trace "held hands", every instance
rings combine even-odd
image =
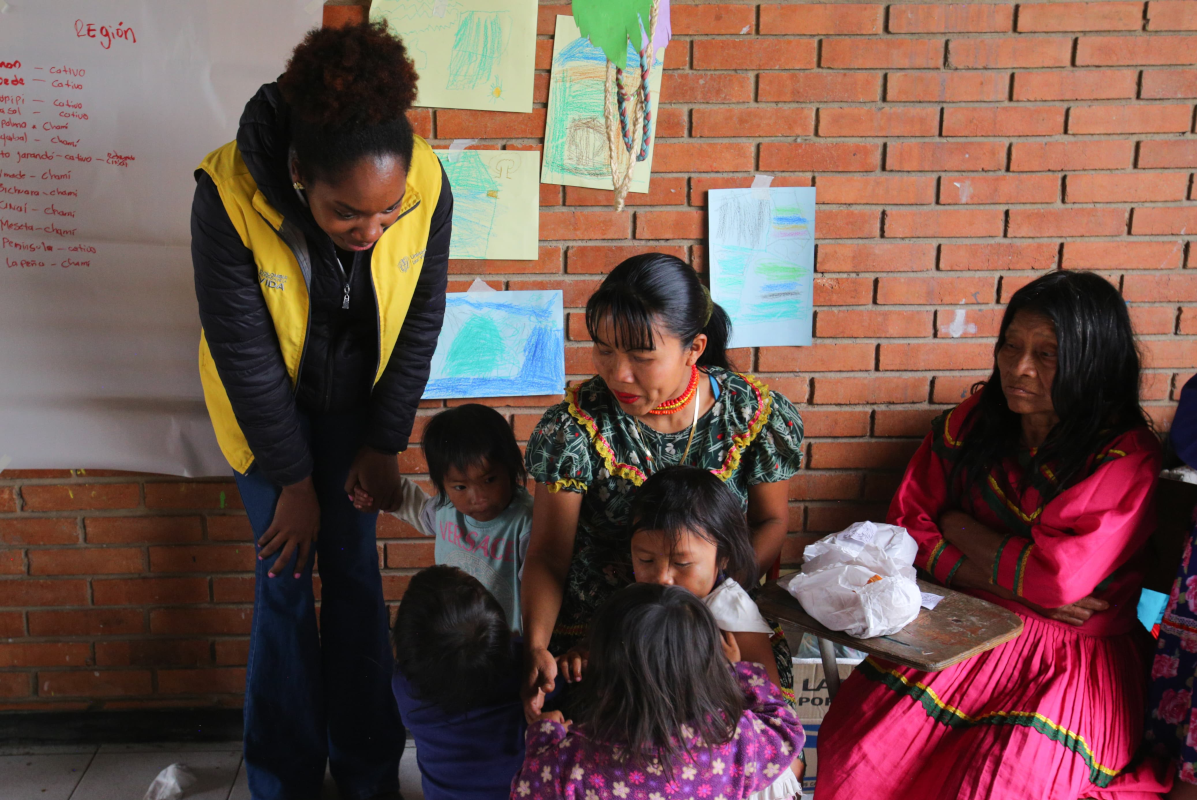
[[[541,718],[546,695],[553,690],[558,672],[557,661],[546,648],[532,648],[526,654],[527,676],[522,689],[525,716],[530,725]]]
[[[320,507],[310,475],[300,482],[284,487],[277,502],[273,519],[269,528],[258,541],[259,550],[258,559],[263,560],[282,550],[268,572],[271,578],[286,570],[293,556],[297,555],[294,577],[299,578],[308,561],[312,546],[317,539],[320,520]]]
[[[382,453],[363,445],[356,456],[348,474],[344,489],[350,500],[358,510],[363,512],[396,511],[402,504],[403,498],[400,486],[400,475],[397,458],[393,455]]]
[[[1091,618],[1094,613],[1107,610],[1110,606],[1108,602],[1093,596],[1088,596],[1074,603],[1056,608],[1049,608],[1038,606],[1022,599],[1018,600],[1041,615],[1057,621],[1076,626],[1082,626]]]
[[[582,681],[582,673],[588,662],[588,649],[584,646],[575,646],[557,659],[557,667],[568,683],[575,683]]]

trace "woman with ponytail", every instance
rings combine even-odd
[[[726,354],[732,326],[726,312],[714,302],[692,268],[676,257],[652,253],[632,257],[615,268],[588,302],[585,316],[597,375],[567,392],[565,401],[547,411],[529,439],[527,466],[536,483],[531,539],[523,573],[523,622],[529,667],[527,711],[533,717],[558,673],[556,658],[582,641],[598,608],[615,590],[634,582],[629,548],[631,499],[647,477],[681,463],[711,471],[733,491],[752,530],[756,569],[762,573],[778,558],[788,528],[787,480],[800,468],[803,424],[793,404],[752,376],[732,371]],[[778,629],[772,643],[784,692],[793,689],[789,653]]]

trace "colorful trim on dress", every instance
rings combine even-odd
[[[932,688],[921,682],[913,681],[894,670],[885,670],[870,657],[861,663],[859,668],[867,678],[882,683],[896,693],[918,701],[931,719],[953,729],[963,729],[983,725],[1013,725],[1030,727],[1080,756],[1089,769],[1089,779],[1096,787],[1105,788],[1120,771],[1100,764],[1084,737],[1057,724],[1038,712],[1020,711],[992,711],[975,718],[943,702]]]
[[[1017,558],[1015,574],[1012,588],[1016,596],[1023,597],[1023,583],[1026,572],[1026,566],[1034,543],[1029,541],[1024,545]]]
[[[582,428],[586,430],[596,450],[602,459],[607,469],[612,475],[626,479],[638,487],[645,481],[647,476],[639,469],[629,464],[615,461],[614,451],[599,431],[595,420],[581,408],[578,402],[578,396],[581,386],[567,388],[566,396],[568,412]]]
[[[927,571],[934,575],[936,566],[940,557],[946,549],[947,541],[941,537],[940,541],[938,542],[929,554],[927,560]]]
[[[946,445],[954,450],[961,446],[963,437],[960,439],[953,438],[950,432],[951,426],[951,420],[952,414],[956,411],[959,406],[948,411],[944,416],[943,431],[943,440]]]
[[[546,485],[546,489],[551,493],[556,493],[564,489],[575,489],[584,494],[588,488],[588,484],[576,479],[566,478]]]
[[[956,573],[961,567],[965,560],[964,558],[959,558],[945,577],[944,582],[944,587],[950,587],[953,579]]]
[[[750,446],[769,419],[772,409],[772,399],[770,389],[751,375],[746,373],[733,373],[745,380],[754,391],[757,401],[757,409],[745,433],[731,436],[731,444],[720,470],[712,470],[713,474],[725,481],[731,476],[739,465],[742,451]]]
[[[999,570],[1003,554],[1006,546],[1014,536],[1010,533],[1004,536],[999,545],[993,560],[992,573],[990,583],[994,585],[999,585]]]

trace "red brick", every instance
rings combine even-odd
[[[133,508],[140,504],[140,491],[137,484],[84,484],[50,485],[35,484],[22,486],[22,494],[25,511],[52,511]]]
[[[751,102],[753,98],[753,88],[751,75],[745,74],[705,72],[689,72],[683,73],[669,72],[662,75],[661,96],[672,103],[726,103]]]
[[[659,138],[674,138],[686,136],[687,127],[687,110],[680,108],[663,107],[659,109],[656,124],[655,135]]]
[[[1138,166],[1142,168],[1190,168],[1197,167],[1197,140],[1148,140],[1140,143]]]
[[[533,103],[548,103],[550,78],[548,73],[536,73],[534,76]]]
[[[810,506],[808,513],[806,525],[809,537],[815,537],[828,533],[840,531],[855,522],[867,520],[884,519],[888,506],[875,503],[868,504],[852,503],[836,503],[829,505]]]
[[[873,431],[875,436],[884,437],[918,437],[925,436],[930,429],[932,420],[942,412],[936,408],[921,408],[919,409],[878,409],[875,413],[874,427]]]
[[[1126,232],[1126,210],[1118,208],[1067,208],[1063,209],[1010,209],[1008,233],[1008,237],[1105,236],[1121,235]]]
[[[946,244],[942,246],[939,269],[944,270],[978,270],[995,271],[1018,270],[1047,270],[1055,267],[1058,250],[1056,243],[1030,243]]]
[[[762,372],[814,372],[871,370],[874,362],[874,345],[870,343],[832,343],[818,342],[808,347],[760,347],[758,355],[758,369]]]
[[[573,246],[569,248],[567,259],[567,272],[572,274],[581,273],[606,273],[625,260],[634,256],[650,252],[661,252],[686,260],[687,255],[685,246],[663,245],[655,244]]]
[[[844,272],[873,272],[920,271],[933,269],[935,262],[935,245],[926,243],[848,244],[824,244],[817,247],[817,270],[821,273]]]
[[[985,171],[1004,170],[1006,161],[1006,143],[994,141],[978,141],[974,142],[895,142],[887,146],[885,170],[890,171],[926,171],[937,172],[945,170],[962,171]]]
[[[833,72],[820,70],[813,72],[779,73],[766,72],[759,75],[758,100],[762,102],[876,102],[880,96],[881,77],[880,73],[854,72]]]
[[[857,39],[848,38],[844,39],[825,39],[822,44],[821,66],[826,68],[875,69],[937,69],[942,67],[944,59],[944,41],[940,39],[907,39],[901,38]]]
[[[817,42],[812,39],[787,39],[772,37],[745,39],[696,39],[693,43],[693,65],[695,70],[756,70],[811,69],[816,66]]]
[[[438,109],[436,116],[437,139],[462,139],[467,138],[486,139],[539,138],[544,136],[545,128],[546,108],[534,108],[528,113],[513,114],[508,112],[449,109]]]
[[[984,3],[976,4],[936,3],[932,4],[894,5],[890,7],[888,28],[891,33],[1008,32],[1012,29],[1013,9],[1011,4]]]
[[[161,543],[176,543],[202,540],[203,536],[199,517],[191,516],[169,517],[90,517],[85,520],[86,537],[88,544]]]
[[[930,336],[932,327],[932,314],[928,311],[902,311],[875,309],[852,309],[826,310],[816,312],[815,335],[821,338],[855,338],[859,337],[882,338],[909,338]]]
[[[752,6],[723,4],[704,4],[702,5],[679,5],[671,8],[671,22],[672,30],[675,35],[718,34],[745,34],[753,32],[755,25],[755,10]],[[561,13],[569,14],[568,10]]]
[[[431,109],[413,109],[407,110],[407,116],[416,134],[427,139],[432,138],[433,129],[432,126],[432,113]]]
[[[803,108],[760,107],[756,108],[697,108],[693,110],[693,137],[729,137],[808,136],[814,134],[814,108]]]
[[[1142,74],[1140,97],[1144,99],[1168,99],[1191,98],[1197,97],[1197,70],[1144,70]]]
[[[216,664],[226,666],[243,666],[247,664],[249,647],[249,638],[230,640],[216,640],[215,647]]]
[[[255,547],[249,542],[242,544],[208,544],[192,546],[166,546],[150,548],[151,572],[198,572],[206,574],[216,572],[236,572],[253,571],[255,562]]]
[[[1036,279],[1038,276],[1022,274],[1024,275],[1003,276],[1000,281],[999,295],[998,299],[999,303],[1008,303],[1013,295],[1020,289]]]
[[[55,643],[30,643],[8,644],[0,643],[0,668],[10,667],[83,666],[91,664],[91,646],[84,643]]]
[[[994,278],[985,276],[969,277],[895,277],[878,278],[877,295],[877,304],[924,305],[935,305],[955,303],[993,303],[996,295]]]
[[[808,436],[812,435],[821,438],[856,437],[867,436],[869,428],[869,410],[832,410],[804,408],[802,412],[803,423]]]
[[[243,509],[241,498],[235,483],[189,482],[177,483],[149,483],[145,484],[146,507],[155,509]]]
[[[0,698],[23,698],[31,695],[30,684],[31,674],[20,672],[0,673]],[[5,710],[16,710],[10,706]]]
[[[814,307],[845,305],[864,305],[871,302],[873,281],[869,278],[837,278],[819,277],[814,279]]]
[[[691,190],[690,204],[696,206],[705,206],[707,201],[707,191],[714,189],[739,188],[746,188],[751,186],[755,176],[707,177],[696,175],[690,178]],[[805,176],[774,176],[770,185],[774,188],[796,186],[807,187],[812,185],[812,178]]]
[[[83,605],[87,603],[87,583],[82,580],[31,580],[21,579],[0,580],[0,607],[23,608],[34,606],[54,606]]]
[[[24,550],[10,548],[0,549],[0,575],[26,575],[25,554]]]
[[[204,668],[200,669],[166,669],[158,670],[158,691],[165,695],[180,694],[186,695],[224,693],[241,693],[245,686],[245,670],[240,668]]]
[[[360,24],[366,21],[367,9],[357,4],[326,5],[322,10],[322,26],[328,28],[338,28]]]
[[[1190,128],[1192,116],[1192,105],[1104,105],[1071,108],[1067,132],[1074,134],[1142,133],[1186,133]]]
[[[220,516],[207,516],[206,523],[208,538],[217,541],[233,541],[252,542],[254,538],[252,528],[247,517],[243,515],[222,515]]]
[[[927,377],[916,377],[871,375],[856,377],[815,377],[812,403],[830,405],[868,405],[892,403],[921,403],[927,400],[929,383]]]
[[[535,41],[534,70],[550,70],[552,65],[551,58],[552,60],[553,41],[549,39],[539,39]]]
[[[935,202],[935,179],[931,177],[893,176],[873,176],[863,177],[828,175],[820,177],[817,184],[818,196],[820,204],[930,204]]]
[[[1193,370],[1194,341],[1174,338],[1166,339],[1149,339],[1141,340],[1141,346],[1144,351],[1144,368],[1163,368]]]
[[[562,251],[561,246],[539,246],[537,260],[449,259],[449,273],[473,275],[482,274],[508,274],[557,273],[561,271]],[[633,193],[628,195],[629,205],[633,203],[643,195]],[[541,184],[542,193],[547,187],[558,191],[563,187]],[[610,201],[598,205],[611,206]],[[653,183],[666,181],[670,179],[659,179]],[[552,204],[559,205],[559,201]]]
[[[885,503],[887,509],[903,477],[901,472],[892,471],[883,473],[872,472],[866,473],[865,480],[864,499],[872,501],[877,501]]]
[[[948,209],[920,210],[890,210],[885,213],[885,238],[920,238],[983,237],[1001,236],[1004,224],[1003,212],[999,209]]]
[[[1129,174],[1077,174],[1066,176],[1065,202],[1087,203],[1176,201],[1183,200],[1188,188],[1189,178],[1188,174],[1173,172],[1149,173],[1136,172]]]
[[[819,114],[818,135],[829,137],[886,137],[909,136],[936,136],[939,126],[939,111],[934,108],[919,108],[897,107],[877,109],[850,107],[846,108],[821,108]]]
[[[1134,142],[1127,140],[1100,140],[1096,141],[1071,140],[1052,142],[1015,142],[1012,146],[1010,170],[1014,172],[1065,171],[1081,170],[1124,169],[1131,167],[1134,155]]]
[[[254,601],[254,589],[255,579],[251,577],[212,577],[213,601],[218,604],[233,603],[249,603]]]
[[[82,575],[140,573],[144,568],[144,552],[141,548],[90,547],[75,549],[29,550],[30,575]]]
[[[250,632],[252,615],[251,608],[173,608],[155,609],[150,612],[150,631],[155,634],[184,635],[246,635]]]
[[[1128,308],[1129,315],[1136,335],[1148,335],[1173,334],[1176,329],[1177,315],[1177,310],[1175,306],[1138,306]]]
[[[1084,70],[1080,71],[1048,71],[1015,73],[1014,80],[1013,101],[1085,100],[1134,98],[1137,92],[1138,70]]]
[[[107,608],[103,609],[78,609],[51,611],[30,611],[28,615],[29,632],[31,636],[42,637],[87,636],[114,636],[138,634],[145,632],[144,611],[136,608]]]
[[[993,38],[953,39],[948,44],[948,62],[952,68],[1011,68],[1064,67],[1069,66],[1072,52],[1072,39],[1067,37],[997,37]]]
[[[855,442],[842,442],[838,441],[816,442],[811,445],[810,467],[816,469],[837,469],[862,467],[877,468],[901,468],[906,466],[920,443],[916,441],[884,441],[870,440]],[[858,506],[849,513],[860,514],[861,510]]]
[[[819,236],[824,239],[877,238],[880,232],[879,227],[880,212],[876,210],[838,209],[825,209],[819,213]]]
[[[1180,319],[1177,332],[1184,335],[1197,335],[1197,307],[1186,307],[1181,309]]]
[[[946,205],[955,204],[996,204],[1053,203],[1059,199],[1060,188],[1060,178],[1053,175],[946,175],[941,178],[939,202]]]
[[[1197,30],[1197,9],[1190,0],[1152,0],[1148,4],[1147,16],[1148,20],[1147,29],[1152,31],[1163,30]]]
[[[705,232],[705,211],[639,211],[636,215],[636,239],[695,239],[702,238]]]
[[[752,171],[754,144],[746,142],[662,142],[655,146],[653,160],[653,173],[677,173],[739,171]]]
[[[97,666],[136,667],[157,667],[203,665],[211,663],[211,645],[207,640],[195,639],[172,639],[155,639],[103,641],[95,643]]]
[[[547,240],[627,239],[630,234],[631,215],[613,211],[574,211],[541,211],[539,216],[540,226],[540,239]]]
[[[116,671],[112,670],[74,672],[39,672],[37,676],[39,697],[63,696],[108,697],[150,694],[152,690],[151,675],[150,671]]]
[[[1076,66],[1155,65],[1187,65],[1197,63],[1197,39],[1191,36],[1092,36],[1079,38],[1076,56]]]
[[[937,376],[933,379],[932,392],[932,402],[938,404],[958,404],[969,396],[973,385],[988,378],[989,372],[982,374],[961,375],[957,373],[950,376]]]
[[[1146,274],[1129,274],[1124,277],[1122,292],[1124,299],[1130,302],[1154,302],[1164,299],[1174,302],[1190,302],[1197,301],[1197,274],[1154,275]]]
[[[1142,27],[1143,2],[1054,2],[1038,4],[1020,4],[1017,25],[1018,32],[1108,31],[1115,30],[1138,31]]]
[[[769,376],[767,383],[773,393],[783,395],[793,403],[798,404],[806,403],[809,396],[809,378],[802,377]]]
[[[886,89],[886,100],[892,102],[998,102],[1007,100],[1010,80],[1006,72],[966,72],[912,73],[897,72],[888,74]]]
[[[1135,209],[1132,221],[1131,233],[1135,235],[1183,235],[1197,232],[1197,207],[1166,208],[1161,207]]]
[[[1052,106],[1032,106],[1028,107],[1007,106],[1003,107],[951,107],[944,110],[943,136],[983,136],[987,137],[1012,136],[1043,136],[1063,133],[1065,121],[1065,108]]]
[[[775,143],[765,142],[760,145],[760,169],[767,171],[783,171],[787,172],[804,171],[827,172],[876,171],[880,165],[880,146],[875,143]]]
[[[686,179],[682,177],[666,177],[654,176],[650,183],[649,192],[645,194],[630,192],[626,197],[625,203],[629,206],[648,205],[686,205]],[[573,206],[603,206],[609,208],[613,205],[614,192],[610,190],[600,190],[581,187],[569,186],[565,187],[566,204]],[[554,248],[557,252],[553,269],[537,270],[539,272],[561,272],[560,248]],[[519,262],[500,262],[504,263],[521,263]]]
[[[859,474],[839,472],[813,472],[809,470],[803,470],[789,479],[789,500],[855,499],[860,496],[861,479]],[[821,415],[842,414],[855,414],[860,412],[838,412],[812,409],[804,411],[804,415],[813,413]],[[867,428],[867,411],[865,420]]]
[[[48,545],[77,544],[80,540],[77,520],[70,518],[15,518],[13,519],[0,519],[0,544],[9,545]]]
[[[11,639],[23,637],[25,633],[24,616],[22,612],[0,612],[0,639]]]
[[[993,362],[992,344],[979,342],[929,342],[925,343],[884,343],[879,346],[879,370],[913,370],[978,369],[991,367]]]
[[[8,487],[0,487],[0,512],[7,513],[12,513],[17,511],[17,506],[15,496],[12,488]]]
[[[1183,242],[1071,242],[1064,242],[1064,253],[1062,268],[1082,270],[1165,269],[1180,268],[1184,253]]]
[[[419,569],[433,565],[435,542],[429,541],[407,541],[386,543],[386,567],[393,568]]]
[[[853,34],[872,34],[881,33],[884,15],[884,6],[880,4],[796,4],[789,3],[782,5],[761,5],[760,10],[760,34],[801,34],[805,35],[828,34],[836,35]]]
[[[190,604],[207,602],[209,597],[207,576],[192,578],[146,578],[111,580],[93,580],[94,603],[98,606],[121,605],[165,605]]]
[[[7,480],[42,480],[67,479],[84,475],[86,470],[54,469],[5,469],[0,472],[0,479]]]
[[[997,335],[1004,309],[1000,308],[978,309],[958,306],[950,309],[937,309],[936,314],[935,331],[939,339],[980,338],[993,339]]]

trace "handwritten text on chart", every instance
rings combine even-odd
[[[83,38],[96,39],[103,49],[110,49],[115,41],[123,41],[135,44],[137,40],[134,31],[131,27],[125,27],[123,21],[114,27],[85,22],[80,19],[76,19],[74,25],[77,38]]]

